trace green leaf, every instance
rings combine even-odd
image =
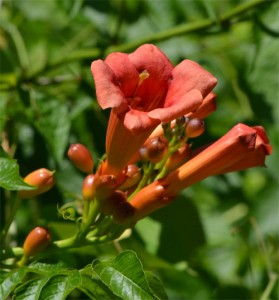
[[[93,276],[86,276],[82,275],[81,285],[77,288],[80,290],[89,297],[94,300],[100,300],[98,299],[107,300],[113,299],[115,300],[120,299],[114,295],[108,288],[105,284],[102,283],[99,279],[93,278],[91,277]]]
[[[149,271],[145,271],[145,274],[149,284],[151,290],[153,295],[154,295],[156,299],[168,299],[168,296],[165,291],[164,287],[162,283],[157,277],[153,275],[153,273]]]
[[[154,299],[149,286],[147,279],[143,270],[142,265],[135,252],[131,251],[125,251],[120,254],[114,259],[109,261],[103,262],[97,260],[93,261],[93,270],[98,274],[100,278],[111,290],[114,294],[124,299],[130,300],[131,299]]]
[[[31,272],[35,272],[39,273],[52,275],[56,275],[58,271],[60,271],[64,269],[66,269],[66,264],[63,262],[59,261],[58,263],[54,264],[47,263],[43,262],[34,262],[29,265],[28,268]]]
[[[20,268],[12,272],[11,272],[1,284],[0,287],[0,299],[7,299],[7,298],[17,285],[22,281],[25,276],[27,272],[27,269],[25,268]]]
[[[82,277],[81,281],[81,285],[77,288],[85,294],[91,299],[97,300],[102,299],[102,300],[111,299],[116,299],[114,300],[120,299],[112,293],[109,289],[99,278],[93,270],[91,264],[85,267],[79,271]]]
[[[198,210],[197,209],[193,202],[190,201],[181,193],[172,204],[167,206],[152,214],[152,218],[161,223],[160,234],[159,238],[160,242],[157,253],[161,257],[172,263],[175,263],[181,261],[188,260],[195,251],[205,243],[205,236]],[[152,235],[156,234],[156,232],[149,232],[145,230],[145,232],[141,231],[140,234],[143,240],[149,242]],[[176,245],[170,251],[169,245]],[[152,240],[158,240],[158,237],[154,236]],[[145,239],[148,235],[149,240]]]
[[[80,285],[81,281],[81,277],[78,271],[79,270],[72,270],[69,275],[57,275],[52,277],[46,284],[43,288],[40,294],[40,298],[38,299],[54,299],[59,300],[66,299],[67,296],[75,289]]]
[[[41,111],[40,119],[39,117],[35,122],[35,125],[38,130],[45,139],[49,145],[54,154],[57,161],[59,162],[62,160],[68,141],[68,136],[70,128],[70,118],[68,114],[68,110],[66,106],[54,101],[47,101],[37,102],[40,107]]]
[[[51,278],[47,277],[43,277],[45,278],[36,279],[31,280],[22,285],[18,288],[15,291],[14,299],[17,300],[27,300],[25,299],[32,300],[36,300],[40,299],[40,296],[42,288],[44,287],[49,280]]]
[[[19,167],[16,161],[16,160],[5,158],[0,158],[0,187],[1,187],[8,190],[31,190],[35,188],[25,183],[22,179],[19,174]]]
[[[195,274],[195,276],[189,275],[186,270],[178,271],[173,268],[166,268],[168,269],[163,269],[159,271],[160,277],[164,283],[166,291],[170,299],[178,299],[201,300],[206,300],[213,299],[212,295],[212,291],[208,284],[209,283],[204,282],[200,275]]]
[[[2,147],[1,145],[0,147],[0,157],[3,158],[9,158],[11,157],[7,154],[9,153],[6,153]],[[0,126],[0,130],[1,132],[1,128]]]

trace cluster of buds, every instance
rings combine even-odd
[[[84,202],[82,216],[82,220],[85,224],[89,219],[93,226],[94,222],[101,218],[105,218],[110,219],[119,224],[124,223],[133,213],[133,209],[127,200],[128,192],[131,189],[138,183],[141,177],[141,171],[136,165],[132,164],[128,165],[123,171],[116,176],[112,174],[104,174],[103,170],[104,164],[102,162],[94,174],[94,161],[92,156],[88,149],[83,144],[72,144],[67,153],[70,160],[79,170],[87,174],[83,181],[82,190],[82,197]],[[90,207],[94,206],[97,202],[98,214],[96,215],[94,220],[91,220],[91,212]]]
[[[83,208],[82,217],[82,222],[91,222],[90,228],[92,228],[101,220],[110,220],[115,223],[120,225],[131,226],[134,221],[135,209],[130,201],[142,188],[156,180],[164,177],[173,170],[177,168],[187,161],[191,154],[191,145],[187,141],[202,134],[205,128],[203,121],[197,118],[182,116],[171,122],[158,126],[150,136],[133,156],[127,166],[118,173],[108,174],[106,167],[106,161],[101,162],[94,172],[94,161],[88,149],[83,144],[75,144],[71,145],[67,153],[70,160],[79,170],[87,174],[84,179],[82,187]],[[92,213],[90,207],[96,206],[97,202],[98,212],[94,211],[94,219],[90,218]],[[165,196],[165,203],[169,202],[173,197]],[[158,192],[163,190],[159,188]]]
[[[161,178],[171,171],[177,168],[187,161],[191,155],[191,143],[189,143],[189,139],[195,138],[201,135],[205,129],[205,125],[204,121],[198,118],[193,118],[182,116],[173,121],[158,126],[140,149],[137,154],[133,159],[138,161],[142,161],[149,164],[154,165],[153,173],[157,175],[152,177],[157,179]]]
[[[169,203],[183,189],[209,176],[240,170],[256,166],[263,166],[267,155],[271,154],[271,147],[264,129],[258,126],[250,127],[243,124],[238,124],[219,140],[211,145],[197,149],[193,147],[193,139],[198,138],[205,130],[205,124],[203,120],[216,109],[215,95],[212,91],[218,80],[211,74],[195,62],[186,59],[174,67],[162,51],[154,45],[146,44],[141,46],[132,53],[128,54],[118,52],[110,54],[105,60],[97,60],[92,63],[91,68],[95,83],[97,100],[102,109],[111,108],[106,137],[106,158],[96,172],[94,181],[105,176],[113,176],[116,184],[106,183],[109,192],[102,202],[106,203],[104,213],[113,215],[123,201],[132,207],[124,223],[130,226],[153,211]],[[127,174],[132,165],[135,172],[131,185],[127,184],[132,180]],[[98,185],[92,184],[96,190]],[[94,191],[95,197],[98,191]]]

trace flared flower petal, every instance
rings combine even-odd
[[[114,169],[115,172],[120,172],[154,129],[162,122],[168,122],[180,116],[191,112],[197,109],[202,103],[205,97],[209,94],[218,81],[208,72],[196,63],[189,60],[182,61],[178,66],[174,68],[164,53],[156,46],[149,44],[144,44],[129,55],[122,53],[113,53],[108,56],[105,61],[99,60],[93,62],[91,68],[95,83],[97,99],[102,108],[112,108],[111,119],[108,127],[106,144],[107,160],[106,166],[111,170]],[[117,133],[115,128],[121,128],[121,136]],[[116,144],[123,143],[122,147]],[[123,125],[117,125],[118,121]],[[111,136],[116,134],[116,138]],[[122,153],[117,151],[122,149]],[[112,155],[111,152],[117,152]],[[126,131],[121,127],[125,127]]]
[[[119,87],[116,76],[110,67],[106,63],[101,60],[97,60],[92,63],[91,68],[92,73],[94,77],[95,82],[96,92],[98,102],[102,109],[111,108],[115,108],[119,111],[122,111],[127,108],[127,104],[125,98],[125,96]]]
[[[245,157],[233,165],[229,167],[222,170],[222,173],[226,173],[231,172],[238,171],[254,167],[261,166],[265,166],[265,159],[267,155],[271,155],[272,151],[272,147],[269,143],[269,140],[263,127],[259,126],[254,126],[256,127],[252,127],[257,133],[255,145],[255,150],[251,152],[248,159]]]
[[[201,105],[194,111],[186,115],[187,117],[194,118],[204,119],[205,118],[209,115],[216,110],[216,94],[212,92],[210,92],[204,99]]]

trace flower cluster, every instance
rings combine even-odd
[[[184,60],[174,67],[162,51],[154,45],[144,44],[131,54],[119,53],[112,53],[104,60],[97,60],[92,63],[91,69],[94,80],[98,102],[103,109],[111,108],[106,137],[106,157],[96,166],[89,150],[83,144],[72,144],[68,151],[68,157],[79,170],[87,174],[82,185],[82,200],[79,206],[80,217],[76,217],[76,211],[67,203],[58,210],[65,219],[75,220],[78,225],[77,233],[72,238],[52,242],[56,246],[61,248],[90,243],[98,243],[112,240],[120,236],[126,228],[132,227],[137,221],[173,201],[180,191],[210,176],[265,165],[265,159],[272,151],[268,138],[263,127],[259,126],[250,127],[239,123],[218,140],[199,149],[192,149],[192,140],[200,136],[205,130],[204,119],[216,109],[215,95],[212,91],[217,83],[216,78],[198,64],[189,60]],[[37,190],[23,191],[19,194],[21,198],[35,196],[50,189],[54,185],[53,172],[41,168],[24,178],[27,183],[37,186]],[[25,241],[23,263],[29,257],[45,248],[51,242],[47,229],[35,229]]]
[[[103,109],[111,108],[106,138],[106,158],[97,172],[101,176],[113,176],[114,180],[118,181],[107,196],[110,203],[114,202],[113,194],[122,190],[122,198],[125,198],[130,214],[124,214],[128,224],[133,224],[142,218],[173,200],[180,190],[184,189],[209,176],[246,169],[252,167],[264,165],[266,155],[271,154],[271,147],[264,129],[260,126],[250,127],[243,124],[238,124],[219,140],[209,146],[192,151],[190,140],[199,136],[205,129],[203,119],[216,109],[215,95],[212,91],[217,83],[216,79],[198,64],[189,60],[184,60],[175,67],[170,62],[163,52],[154,45],[144,44],[131,54],[119,53],[112,53],[104,60],[97,60],[92,63],[91,69],[95,82],[97,101]],[[127,187],[124,182],[130,180],[126,173],[131,167],[136,170],[134,185]]]

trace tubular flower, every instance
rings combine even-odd
[[[263,128],[256,127],[252,127],[242,124],[237,124],[226,134],[221,138],[212,144],[179,168],[164,179],[163,180],[163,184],[168,186],[167,191],[170,194],[175,194],[180,190],[185,188],[212,175],[222,174],[228,172],[243,170],[251,167],[264,166],[265,156],[271,154],[271,146]]]
[[[179,191],[188,187],[210,176],[235,171],[243,170],[251,167],[264,166],[266,156],[271,154],[272,148],[263,127],[258,126],[254,127],[250,127],[243,124],[237,124],[230,131],[217,141],[201,151],[195,156],[188,160],[187,162],[164,178],[149,185],[144,188],[130,200],[131,205],[135,207],[136,211],[134,217],[136,221],[169,202],[163,199],[175,197]],[[159,185],[163,191],[161,194],[155,193]],[[146,195],[153,195],[153,197],[146,197]]]
[[[180,116],[191,112],[197,109],[216,84],[217,80],[208,72],[195,62],[188,60],[183,61],[174,68],[163,52],[154,45],[144,44],[131,54],[119,53],[112,53],[105,59],[92,62],[91,69],[95,82],[97,99],[102,109],[112,108],[108,126],[106,144],[107,160],[103,169],[104,173],[118,174],[125,167],[132,156],[142,145],[157,125],[163,122],[168,122]]]
[[[131,222],[132,224],[148,215],[154,211],[170,203],[173,198],[166,195],[166,190],[164,186],[160,184],[160,182],[156,181],[145,187],[140,191],[131,199],[130,203],[134,209],[134,214],[133,218]]]

